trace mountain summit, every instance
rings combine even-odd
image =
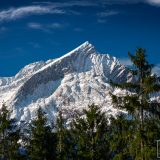
[[[101,106],[108,114],[113,114],[117,113],[117,110],[113,108],[111,102],[111,98],[109,94],[110,91],[114,92],[113,88],[109,85],[109,81],[112,80],[118,82],[122,82],[131,80],[131,76],[115,57],[111,57],[110,55],[106,54],[99,54],[96,50],[94,46],[87,41],[72,51],[59,58],[51,60],[44,62],[42,61],[33,63],[26,66],[18,73],[13,77],[6,77],[0,78],[0,103],[4,102],[13,110],[12,116],[17,118],[19,122],[23,121],[28,122],[35,117],[35,114],[38,107],[42,107],[45,111],[50,119],[54,119],[57,110],[62,109],[67,116],[72,116],[75,112],[79,112],[90,104],[94,103]]]

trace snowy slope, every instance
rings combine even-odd
[[[13,110],[12,116],[17,118],[19,121],[23,121],[28,122],[33,118],[38,107],[42,107],[47,113],[49,118],[53,119],[58,109],[62,109],[68,117],[73,116],[75,112],[79,112],[90,104],[94,103],[101,106],[108,114],[116,114],[117,110],[112,107],[111,101],[111,97],[109,96],[109,92],[115,92],[120,94],[124,94],[119,89],[115,90],[109,85],[109,81],[112,80],[118,82],[131,81],[131,75],[127,73],[125,67],[119,63],[117,59],[107,54],[99,54],[96,50],[94,46],[88,42],[86,42],[80,46],[72,51],[59,58],[45,62],[41,61],[26,66],[18,73],[14,77],[4,78],[0,78],[0,103],[4,102]]]

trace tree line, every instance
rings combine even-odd
[[[67,125],[67,120],[63,115],[63,111],[59,111],[56,122],[52,124],[48,125],[48,120],[44,111],[40,107],[37,111],[37,118],[33,120],[25,130],[21,131],[17,124],[15,119],[10,118],[10,112],[4,104],[0,111],[0,159],[7,160],[155,160],[157,151],[157,142],[160,138],[160,102],[151,98],[156,93],[160,91],[160,79],[157,75],[152,73],[153,65],[147,61],[145,50],[139,47],[136,51],[135,55],[128,54],[133,64],[133,67],[128,68],[128,72],[133,75],[133,81],[126,82],[121,84],[110,81],[110,84],[115,88],[121,88],[122,90],[126,90],[126,94],[121,96],[110,93],[112,98],[113,104],[115,108],[126,111],[127,112],[120,112],[115,116],[107,116],[105,112],[102,112],[99,106],[93,104],[87,107],[89,108],[83,110],[83,116],[78,115]]]

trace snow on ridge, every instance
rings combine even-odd
[[[81,110],[89,104],[95,103],[102,106],[102,110],[106,110],[110,114],[116,114],[117,110],[112,107],[111,102],[111,98],[108,93],[113,90],[109,83],[110,79],[120,82],[125,81],[131,78],[124,66],[119,63],[118,59],[107,54],[99,54],[93,45],[87,41],[70,52],[59,58],[52,60],[36,62],[26,66],[16,75],[11,84],[5,86],[5,88],[0,85],[0,101],[4,100],[6,104],[12,108],[13,112],[12,116],[18,118],[19,121],[24,121],[28,122],[35,116],[35,112],[38,107],[42,107],[46,112],[49,117],[54,117],[56,114],[58,108],[63,108],[65,114],[69,116],[74,114],[74,111]]]
[[[37,73],[42,71],[51,66],[55,63],[60,61],[67,57],[72,56],[72,54],[77,54],[79,50],[83,50],[89,48],[90,50],[95,48],[94,47],[94,46],[87,41],[81,45],[73,50],[64,55],[60,57],[55,59],[55,61],[54,61],[51,63],[50,63],[47,65],[43,67],[39,70],[38,69]]]

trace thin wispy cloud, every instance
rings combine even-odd
[[[99,3],[89,0],[83,0],[79,1],[81,0],[77,1],[75,0],[76,1],[61,2],[63,3],[57,2],[34,2],[34,4],[48,5],[53,6],[57,8],[73,7],[77,6],[82,7],[94,6],[98,6],[99,4]]]
[[[66,24],[64,24],[56,22],[47,24],[43,24],[35,22],[31,22],[27,24],[27,27],[31,29],[44,31],[45,32],[52,33],[53,30],[58,29],[62,29],[66,27],[68,27],[69,24],[64,23]]]
[[[16,8],[12,8],[7,10],[0,11],[0,22],[5,21],[9,21],[19,19],[27,16],[36,15],[53,14],[62,14],[66,13],[62,10],[52,7],[54,6],[49,6],[31,5],[33,6],[28,6]]]
[[[55,22],[56,23],[52,23],[46,26],[47,28],[56,29],[60,29],[65,27],[66,25],[67,24],[63,24]]]
[[[146,0],[102,0],[100,1],[104,4],[131,4],[143,2]]]
[[[65,7],[80,6],[98,6],[102,4],[110,5],[111,3],[111,5],[114,4],[129,4],[144,3],[159,5],[160,4],[160,0],[98,0],[100,1],[86,0],[78,1],[74,0],[76,1],[72,1],[64,3],[60,3],[46,2],[36,2],[34,3],[41,4],[51,4],[49,5],[53,4],[58,7]]]
[[[107,22],[106,19],[98,19],[97,22],[103,24]]]
[[[31,22],[30,24],[29,22],[27,26],[30,28],[35,29],[43,29],[43,25],[39,23]]]
[[[148,3],[152,5],[159,6],[160,6],[160,0],[147,0]]]
[[[160,0],[101,0],[101,3],[104,5],[109,5],[120,4],[118,5],[130,4],[145,3],[150,5],[159,6],[160,6]]]
[[[103,24],[107,22],[106,18],[112,16],[118,15],[120,13],[116,11],[111,11],[107,10],[102,12],[97,13],[97,18],[98,16],[97,21],[98,23]]]
[[[46,25],[35,22],[31,22],[27,24],[27,27],[30,29],[42,31],[48,33],[52,33],[52,32]]]
[[[103,12],[97,13],[98,18],[99,17],[104,18],[109,16],[113,16],[119,14],[119,12],[115,11],[107,11],[109,10]]]
[[[99,7],[103,5],[123,4],[129,4],[142,3],[146,3],[151,5],[160,6],[160,0],[99,0],[98,2],[96,1],[87,0],[83,0],[81,1],[72,1],[59,3],[51,2],[36,2],[31,5],[14,8],[5,9],[0,11],[0,22],[16,20],[22,18],[33,15],[55,14],[72,14],[79,15],[80,13],[73,10],[68,10],[75,7]],[[110,16],[118,14],[118,12],[114,11],[107,11],[99,14],[99,16],[104,16],[102,17]]]
[[[72,1],[65,3],[66,2],[62,3],[44,2],[39,3],[39,2],[34,3],[33,5],[20,7],[16,8],[12,8],[0,11],[0,22],[7,21],[15,20],[18,19],[23,18],[27,16],[36,15],[53,14],[67,14],[69,13],[78,15],[79,13],[75,11],[69,10],[67,10],[65,11],[66,8],[71,7],[77,6],[82,7],[92,6],[96,6],[97,4],[92,2],[86,1]]]

